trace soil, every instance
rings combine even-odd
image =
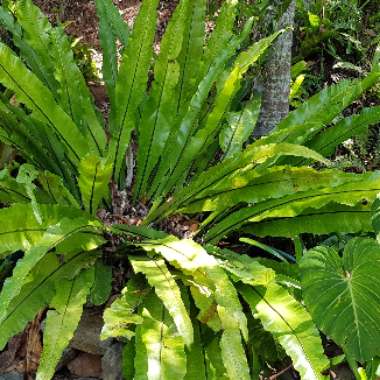
[[[60,22],[67,26],[66,32],[75,38],[79,38],[82,42],[95,49],[99,49],[98,28],[98,20],[96,12],[95,0],[34,0],[34,3],[39,6],[48,17],[51,22],[55,24]],[[114,4],[119,8],[121,15],[131,28],[139,11],[141,0],[113,0]],[[161,1],[158,10],[158,27],[157,40],[161,37],[169,19],[177,3],[176,0],[172,1]]]

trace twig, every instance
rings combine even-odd
[[[292,368],[292,364],[290,365],[279,372],[269,377],[269,380],[274,380],[278,378],[280,376],[286,372],[291,368]]]

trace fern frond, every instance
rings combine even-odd
[[[75,61],[70,42],[61,27],[56,27],[50,34],[51,47],[48,51],[55,63],[54,70],[54,76],[59,86],[57,92],[59,97],[58,102],[64,110],[71,118],[78,127],[86,139],[92,152],[101,155],[103,154],[106,144],[106,138],[103,125],[100,122],[95,110],[92,97],[81,72]]]
[[[9,173],[8,169],[0,170],[0,202],[5,203],[29,203],[30,199],[26,191],[24,186],[16,181],[16,179],[12,177]]]
[[[355,100],[359,98],[363,93],[377,83],[380,78],[380,72],[373,72],[363,79],[347,80],[341,81],[337,84],[328,87],[310,98],[294,111],[290,112],[288,116],[282,120],[273,133],[257,141],[256,144],[265,144],[273,142],[280,142],[284,141],[292,143],[296,142],[301,144],[313,136],[326,125],[332,122],[334,118],[338,115]],[[294,128],[299,130],[295,133],[292,133]],[[313,124],[313,128],[309,127]]]
[[[176,168],[186,146],[196,126],[196,122],[205,103],[208,97],[209,93],[217,78],[222,72],[227,62],[233,55],[240,44],[240,40],[236,38],[230,41],[225,50],[216,58],[206,76],[203,78],[191,100],[187,110],[179,124],[178,130],[173,131],[169,137],[162,155],[166,159],[161,161],[148,195],[150,198],[153,194],[157,197],[166,193],[168,187],[165,182],[165,178],[169,178],[168,174],[172,173]]]
[[[47,255],[41,260],[40,265],[36,266],[30,273],[18,296],[14,299],[6,310],[6,313],[0,325],[0,349],[3,349],[9,339],[24,329],[27,323],[33,319],[38,312],[49,304],[55,293],[56,284],[60,284],[64,280],[68,280],[72,279],[83,269],[92,266],[99,256],[99,252],[93,251],[87,252],[81,251],[65,255],[65,260],[62,261],[59,256],[54,253]]]
[[[0,295],[0,301],[2,306],[0,310],[0,326],[6,320],[9,309],[14,299],[18,297],[23,287],[27,284],[27,280],[31,271],[38,265],[46,254],[52,249],[74,235],[84,230],[89,231],[95,231],[96,227],[99,227],[99,223],[83,218],[71,220],[65,218],[55,225],[49,227],[42,237],[39,243],[26,252],[24,257],[18,261],[13,271],[13,275],[4,282]],[[97,247],[90,247],[93,249]]]
[[[170,201],[167,202],[160,207],[153,208],[145,221],[150,222],[158,217],[164,217],[175,210],[179,209],[195,197],[203,195],[208,193],[212,187],[241,172],[261,168],[261,166],[268,166],[276,161],[281,156],[295,156],[306,157],[324,163],[328,163],[321,155],[307,148],[297,145],[282,143],[284,144],[271,144],[264,146],[258,146],[252,145],[246,148],[242,153],[214,166],[193,178],[185,188],[175,193]]]
[[[49,35],[52,29],[48,19],[36,5],[30,0],[15,0],[13,10],[17,23],[12,30],[16,43],[20,48],[22,53],[28,64],[38,76],[41,81],[55,94],[57,89],[57,84],[54,77],[54,67],[55,63],[49,55],[49,49],[46,48],[50,46]],[[20,29],[17,30],[17,25]]]
[[[373,232],[373,227],[371,222],[374,212],[371,208],[371,204],[365,205],[349,206],[341,205],[331,202],[327,206],[316,209],[308,209],[296,216],[289,218],[281,218],[274,220],[263,221],[257,224],[249,224],[241,230],[256,236],[277,236],[293,238],[303,233],[309,233],[317,235],[326,235],[332,233],[348,233]]]
[[[369,126],[380,123],[380,106],[375,106],[373,107],[365,108],[358,114],[345,118],[337,123],[333,126],[321,132],[312,139],[308,144],[310,148],[320,153],[326,157],[334,153],[337,146],[350,138],[362,135],[367,131]]]
[[[62,177],[49,172],[50,171],[45,171],[40,173],[38,177],[38,182],[41,187],[49,196],[51,201],[49,203],[53,203],[65,206],[65,205],[80,209],[79,203],[76,199],[66,186],[64,185]],[[41,203],[47,203],[49,202],[40,202]]]
[[[219,267],[217,260],[206,252],[200,245],[189,239],[179,240],[172,236],[166,238],[156,242],[139,243],[138,245],[148,252],[155,252],[161,255],[172,265],[187,274],[193,277],[198,284],[207,285],[211,288],[214,295],[217,306],[216,307],[223,329],[240,329],[245,339],[248,337],[247,324],[246,318],[243,312],[236,290],[223,269]]]
[[[259,116],[261,107],[261,96],[254,96],[249,102],[241,111],[229,113],[227,116],[227,124],[221,131],[219,137],[219,144],[224,153],[223,160],[231,157],[236,153],[242,151],[243,145],[249,138],[252,134]]]
[[[144,278],[138,275],[133,277],[128,281],[127,285],[123,290],[121,296],[114,301],[109,308],[106,309],[103,317],[105,322],[101,333],[101,339],[106,339],[111,337],[116,338],[126,338],[131,339],[135,333],[130,329],[130,325],[135,325],[143,323],[143,318],[137,313],[145,298],[150,290]]]
[[[183,115],[186,111],[191,99],[197,88],[202,77],[203,55],[205,35],[205,24],[206,0],[195,0],[193,1],[188,1],[186,19],[184,23],[184,33],[181,52],[178,60],[180,68],[179,86],[176,95],[176,106],[178,115]]]
[[[243,347],[239,330],[235,329],[226,329],[223,333],[220,341],[221,351],[223,362],[227,372],[229,378],[232,379],[251,380],[250,372],[248,364],[246,355]]]
[[[206,354],[201,335],[201,327],[198,321],[193,320],[194,338],[194,342],[192,346],[187,353],[187,366],[186,375],[184,380],[207,380],[208,378],[205,365],[205,354]]]
[[[53,378],[56,367],[64,350],[71,340],[78,325],[83,311],[83,306],[85,303],[94,279],[94,268],[82,272],[74,279],[61,281],[56,288],[56,293],[50,303],[50,307],[54,309],[47,313],[43,342],[43,352],[42,352],[39,366],[36,377],[37,380],[48,380]]]
[[[166,309],[154,293],[152,291],[145,301],[142,309],[143,323],[138,326],[136,333],[136,342],[141,342],[136,344],[135,377],[136,380],[161,380],[184,379],[186,372],[186,361],[185,346],[182,338],[177,331],[174,323]]]
[[[327,359],[324,355],[320,336],[310,316],[300,303],[295,300],[286,290],[273,282],[265,288],[251,288],[244,286],[239,289],[241,293],[249,305],[255,318],[260,319],[265,330],[270,332],[281,345],[292,360],[295,368],[300,374],[302,379],[307,380],[322,380],[327,378],[321,374],[330,365]]]
[[[220,342],[220,337],[214,337],[211,342],[207,344],[205,348],[206,354],[206,364],[207,374],[210,379],[215,380],[221,379],[222,380],[230,380],[230,378],[227,374],[226,368],[225,368],[221,351]]]
[[[242,282],[245,284],[252,286],[266,286],[275,279],[276,273],[273,269],[266,267],[256,260],[247,255],[236,253],[227,249],[220,249],[214,246],[206,246],[206,249],[211,253],[222,260],[219,264],[231,275],[233,280]]]
[[[186,177],[193,161],[213,142],[220,131],[221,126],[221,122],[229,108],[232,100],[240,87],[242,78],[250,66],[257,61],[277,37],[281,33],[279,32],[269,37],[263,39],[252,45],[247,51],[243,51],[237,58],[219,93],[217,94],[213,104],[213,108],[208,115],[204,126],[201,128],[191,137],[181,153],[176,160],[174,168],[166,185],[165,186],[166,192],[170,191],[174,185]]]
[[[100,259],[96,263],[94,270],[94,281],[92,287],[91,286],[90,300],[93,305],[98,306],[102,305],[107,302],[111,294],[112,290],[112,278],[113,274],[112,267],[104,264]]]
[[[102,200],[109,198],[109,183],[112,173],[112,164],[101,158],[95,155],[91,154],[83,158],[80,162],[78,170],[79,171],[78,184],[81,194],[82,202],[85,208],[90,214],[94,215],[98,209],[98,207]]]
[[[301,214],[308,209],[319,209],[331,203],[341,204],[352,207],[362,203],[364,199],[365,202],[371,204],[374,200],[380,188],[379,178],[377,173],[371,173],[371,175],[359,182],[349,182],[336,187],[328,187],[292,194],[278,199],[270,200],[233,212],[222,221],[214,226],[208,231],[207,238],[213,240],[217,239],[229,232],[240,227],[246,223],[259,223],[269,218],[282,218],[293,217]]]
[[[112,0],[96,0],[97,13],[99,20],[99,32],[100,42],[103,52],[103,77],[106,85],[109,98],[110,98],[111,108],[115,107],[115,86],[118,75],[118,60],[117,41],[120,41],[124,47],[127,45],[129,34],[129,29],[127,24],[122,18],[117,7],[113,4]]]
[[[84,156],[88,150],[88,146],[86,140],[72,120],[55,101],[53,95],[43,84],[22,62],[6,45],[0,43],[0,82],[6,87],[14,91],[18,97],[18,100],[23,103],[32,110],[34,115],[40,120],[49,125],[62,140],[69,155],[74,164],[77,164],[80,158]]]
[[[129,143],[132,130],[136,127],[137,113],[145,94],[148,77],[148,72],[151,62],[153,50],[153,40],[155,32],[158,0],[146,0],[143,3],[134,25],[133,31],[129,39],[127,47],[124,51],[118,77],[115,86],[115,93],[116,105],[111,112],[111,129],[112,138],[109,149],[109,157],[113,163],[113,176],[116,182],[120,182],[123,177],[122,172],[125,156]]]
[[[180,75],[180,67],[178,63],[178,58],[180,54],[184,37],[184,29],[189,6],[189,1],[182,1],[177,7],[168,25],[160,46],[160,53],[156,61],[154,69],[154,79],[151,92],[145,104],[142,109],[142,117],[139,126],[139,146],[137,158],[137,173],[135,189],[135,195],[138,197],[145,193],[146,187],[150,176],[165,146],[166,141],[176,121],[176,112],[173,111],[177,105],[176,101],[177,92],[176,87],[178,83]]]
[[[21,204],[14,204],[8,208],[4,208],[0,210],[0,219],[8,222],[0,224],[0,255],[7,253],[12,253],[18,250],[27,251],[39,243],[42,237],[49,227],[55,225],[64,218],[70,218],[75,219],[83,217],[83,211],[73,208],[55,205],[50,205],[39,204],[39,210],[43,224],[39,224],[35,218],[31,205]]]
[[[168,311],[175,324],[179,334],[182,336],[183,340],[188,347],[193,343],[193,329],[191,321],[182,299],[180,290],[175,280],[166,265],[164,260],[155,258],[149,259],[137,257],[129,257],[130,261],[134,269],[135,273],[143,273],[146,277],[148,282],[154,289],[156,294]]]
[[[211,211],[222,211],[244,202],[251,205],[259,203],[269,199],[278,199],[292,193],[320,189],[324,187],[332,188],[349,183],[364,181],[375,176],[371,173],[367,173],[358,175],[333,169],[317,170],[307,167],[275,166],[272,168],[259,170],[239,171],[217,183],[200,194],[195,197],[194,202],[189,204],[180,211],[188,213]]]
[[[220,13],[216,22],[216,26],[212,33],[205,49],[203,69],[205,73],[208,70],[217,56],[219,56],[229,42],[229,41],[234,34],[233,28],[237,14],[238,6],[238,0],[226,0],[223,4],[221,8]]]

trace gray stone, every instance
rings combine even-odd
[[[100,334],[103,324],[102,314],[98,310],[85,309],[80,322],[73,339],[70,344],[70,347],[80,351],[95,355],[103,355],[105,351],[107,344],[100,340]]]
[[[77,377],[82,378],[102,378],[101,356],[97,355],[89,354],[90,353],[80,352],[77,357],[68,363],[67,367],[71,374]]]
[[[355,380],[355,377],[348,365],[344,364],[342,364],[332,369],[332,376],[334,380]]]
[[[67,347],[63,352],[60,360],[57,366],[56,371],[58,371],[62,369],[64,367],[77,356],[77,352],[76,350],[69,347]]]
[[[0,380],[23,380],[23,375],[17,372],[10,372],[8,373],[0,374]]]
[[[103,380],[123,380],[122,371],[122,354],[123,348],[122,344],[117,342],[113,341],[107,341],[108,345],[104,355],[102,359],[102,368]]]

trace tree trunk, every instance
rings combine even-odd
[[[290,30],[281,35],[273,44],[269,52],[263,72],[262,93],[262,106],[261,113],[258,125],[254,132],[255,136],[261,136],[266,135],[289,113],[289,98],[291,78],[291,62],[293,38],[293,32]],[[280,29],[294,26],[295,4],[295,0],[292,0],[286,12],[283,14],[278,23],[276,29]]]

